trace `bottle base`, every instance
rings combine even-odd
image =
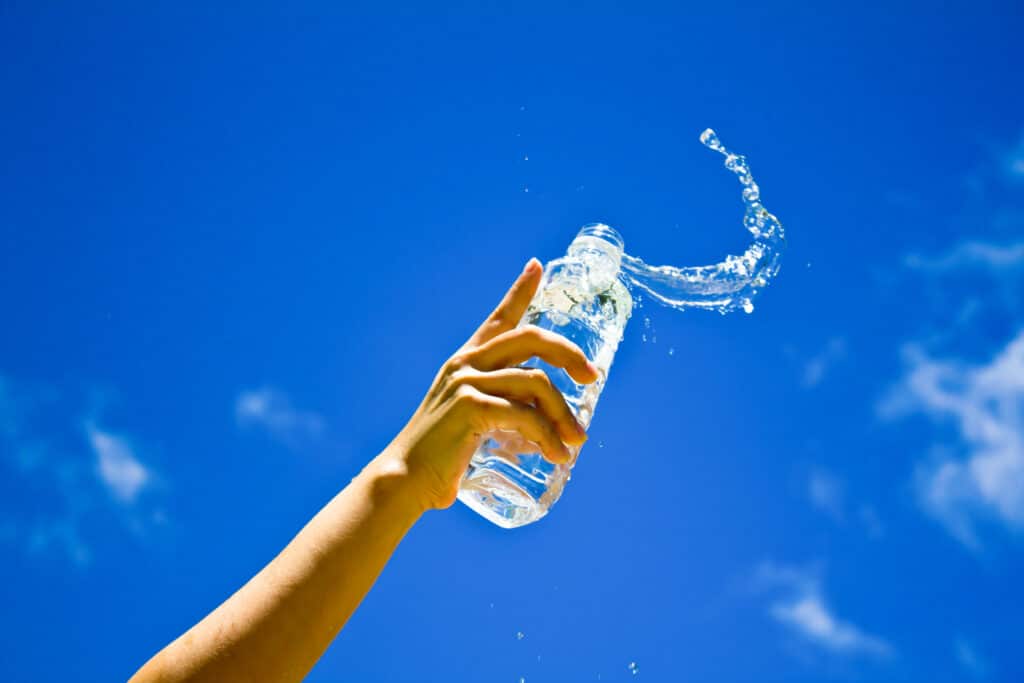
[[[457,496],[458,500],[494,524],[507,529],[523,526],[539,520],[549,511],[531,496],[501,476],[492,472],[477,470],[464,480]]]

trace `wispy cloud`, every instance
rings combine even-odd
[[[841,337],[837,337],[828,341],[826,345],[817,353],[809,358],[804,365],[801,380],[802,385],[806,388],[812,388],[818,386],[825,378],[828,372],[838,363],[845,359],[847,352],[847,341]]]
[[[247,428],[258,427],[266,430],[280,440],[290,445],[303,440],[317,439],[323,434],[325,427],[324,419],[315,412],[297,410],[292,405],[287,395],[273,388],[265,387],[260,389],[244,391],[236,398],[235,405],[236,420],[240,426]]]
[[[931,256],[914,253],[907,255],[904,260],[905,267],[915,270],[937,273],[974,268],[1001,271],[1024,267],[1024,241],[1019,241],[1000,244],[976,240],[962,242],[943,253]]]
[[[913,276],[903,296],[918,301],[927,313],[927,332],[902,347],[903,372],[875,407],[883,419],[904,421],[912,416],[923,417],[928,427],[915,468],[914,485],[921,506],[965,546],[979,550],[983,525],[998,525],[1017,532],[1024,530],[1024,238],[1024,196],[1017,172],[1024,169],[1024,135],[1016,145],[993,146],[991,160],[965,177],[969,197],[962,209],[951,211],[960,233],[987,236],[960,241],[932,255],[912,254],[904,258],[905,272]],[[915,297],[911,287],[917,287],[923,296]]]
[[[97,457],[96,470],[100,478],[112,495],[122,503],[131,504],[151,478],[149,471],[139,460],[127,439],[102,430],[91,424],[87,424],[86,431],[89,441]]]
[[[839,524],[845,524],[848,520],[857,523],[870,539],[879,539],[885,534],[882,521],[874,506],[865,502],[859,502],[847,494],[847,487],[843,479],[835,474],[817,467],[807,477],[807,494],[809,502],[817,509]]]
[[[1008,178],[1012,181],[1024,181],[1024,135],[1021,135],[1020,139],[1017,144],[1009,149],[1005,154],[1003,158],[1003,167]]]
[[[811,502],[814,506],[837,520],[842,520],[844,516],[844,494],[842,482],[835,476],[822,470],[814,470],[808,478],[808,495]]]
[[[117,518],[123,527],[136,532],[148,527],[142,521],[160,513],[140,506],[140,497],[151,488],[156,476],[139,455],[130,437],[103,429],[95,418],[95,413],[83,408],[72,392],[61,392],[57,387],[16,381],[0,376],[0,475],[15,482],[15,489],[20,494],[0,499],[0,518],[3,522],[0,542],[19,546],[32,555],[61,550],[74,565],[88,565],[94,557],[93,542],[99,530],[97,523]],[[105,509],[114,511],[115,515],[95,514]],[[83,412],[94,414],[93,419],[82,419]]]
[[[990,668],[988,663],[977,650],[973,644],[963,637],[957,637],[953,644],[954,654],[958,662],[967,674],[976,679],[983,679],[988,676]]]
[[[756,572],[756,582],[760,587],[777,591],[781,595],[768,606],[768,613],[770,617],[804,642],[828,653],[845,656],[864,656],[877,659],[886,659],[895,655],[895,649],[888,642],[877,636],[869,634],[855,625],[836,616],[824,598],[819,579],[816,572],[793,567],[783,566],[768,562],[761,565]]]
[[[922,505],[945,525],[954,536],[969,547],[978,548],[977,522],[985,518],[997,519],[1013,529],[1024,530],[1024,334],[1023,330],[987,363],[971,365],[959,361],[933,359],[918,347],[910,346],[904,350],[906,369],[904,377],[879,406],[880,415],[892,419],[919,412],[936,424],[952,426],[952,438],[933,443],[933,458],[917,470],[917,488]]]

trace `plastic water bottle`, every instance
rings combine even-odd
[[[522,366],[544,369],[583,427],[589,426],[596,404],[632,310],[632,297],[620,278],[624,246],[621,236],[608,225],[593,224],[583,227],[568,249],[566,256],[547,263],[541,285],[519,325],[533,325],[559,333],[578,345],[599,370],[599,379],[588,385],[578,384],[564,371],[533,357]],[[518,527],[541,519],[560,496],[578,455],[578,447],[570,447],[570,464],[556,465],[545,459],[537,446],[515,432],[500,430],[486,434],[473,458],[460,487],[458,499],[490,521],[504,528]]]

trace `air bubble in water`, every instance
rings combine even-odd
[[[670,347],[668,351],[668,355],[670,356],[674,356],[675,349],[673,348],[675,347]]]
[[[526,635],[522,632],[520,631],[516,633],[516,636],[517,640],[522,640],[525,636]]]
[[[628,669],[633,676],[637,675],[639,671],[639,668],[636,662],[629,662]]]
[[[750,299],[744,299],[742,303],[742,310],[748,314],[752,313],[754,309],[754,305]]]

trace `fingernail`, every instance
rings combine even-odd
[[[528,261],[524,267],[523,272],[526,273],[531,273],[536,271],[540,266],[540,262],[534,257]]]

